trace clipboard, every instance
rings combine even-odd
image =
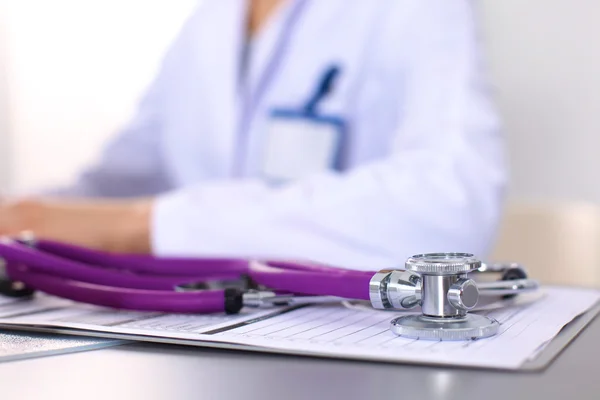
[[[4,332],[0,331],[0,363],[35,358],[101,349],[116,346],[125,343],[123,340],[96,338],[90,338],[73,335],[62,335],[43,333],[21,332],[11,331]]]
[[[532,359],[528,361],[521,366],[521,370],[535,372],[544,370],[551,365],[554,360],[558,358],[561,353],[567,349],[567,348],[581,333],[587,327],[594,321],[600,311],[600,301],[589,310],[578,316],[569,323],[565,325],[555,338],[539,353]]]

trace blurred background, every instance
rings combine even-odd
[[[506,214],[493,255],[494,259],[514,258],[549,268],[580,268],[593,262],[597,267],[580,272],[600,283],[600,215],[596,208],[600,201],[600,94],[600,1],[593,0],[475,0],[481,20],[481,33],[496,90],[497,100],[504,121],[511,166],[511,181]],[[153,75],[165,49],[196,1],[192,0],[114,0],[92,1],[62,0],[0,0],[0,190],[5,193],[18,194],[65,182],[96,157],[101,145],[122,126],[131,114],[142,91]]]

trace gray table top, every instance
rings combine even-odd
[[[225,351],[186,347],[137,343],[107,349],[0,364],[0,378],[3,399],[68,399],[72,398],[101,399],[121,398],[166,399],[293,399],[297,398],[374,399],[396,398],[403,399],[544,399],[600,399],[600,379],[598,375],[600,364],[600,317],[595,319],[544,372],[503,372],[372,363],[259,354],[247,352]]]

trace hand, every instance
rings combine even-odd
[[[152,205],[152,200],[128,200],[120,201],[86,200],[77,201],[65,200],[45,200],[29,199],[12,202],[0,202],[0,236],[9,236],[16,237],[27,231],[32,233],[35,238],[53,240],[113,252],[136,253],[150,253],[150,217]]]

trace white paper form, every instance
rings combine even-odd
[[[424,363],[516,369],[538,352],[571,320],[594,305],[600,298],[600,292],[588,290],[550,288],[543,299],[526,306],[504,308],[484,313],[500,322],[500,331],[496,336],[485,339],[456,342],[447,342],[407,339],[396,336],[389,329],[391,319],[406,314],[351,309],[333,306],[301,309],[255,323],[233,329],[217,331],[215,335],[230,341],[291,351],[334,356],[341,356],[361,359]]]
[[[525,362],[536,355],[565,325],[597,303],[600,298],[600,291],[569,288],[545,288],[546,295],[540,300],[529,304],[483,312],[501,323],[499,334],[491,338],[460,342],[444,342],[406,339],[396,336],[389,329],[390,319],[407,314],[348,307],[341,305],[310,306],[297,309],[280,309],[268,311],[248,312],[236,316],[216,315],[192,315],[144,313],[117,311],[44,297],[20,306],[20,310],[12,304],[9,314],[4,306],[0,307],[0,324],[78,329],[80,334],[93,334],[99,332],[106,336],[122,337],[129,334],[134,339],[178,342],[177,340],[190,344],[245,348],[261,351],[395,362],[437,364],[510,369],[517,369]]]
[[[79,303],[41,294],[30,300],[8,301],[0,304],[0,323],[11,325],[34,326],[50,326],[108,333],[131,334],[157,336],[176,338],[190,338],[197,339],[199,333],[213,330],[280,313],[280,309],[272,309],[259,311],[243,309],[241,313],[233,315],[217,314],[196,315],[184,314],[170,314],[116,310],[112,309]]]

